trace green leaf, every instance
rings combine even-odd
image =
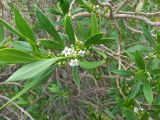
[[[78,67],[73,67],[72,70],[73,79],[78,88],[80,88],[80,80],[79,71]]]
[[[114,71],[110,71],[118,75],[123,76],[130,76],[134,75],[134,73],[128,70],[112,70]]]
[[[56,57],[58,58],[54,58],[46,59],[34,62],[24,66],[18,70],[11,76],[10,76],[6,82],[11,81],[16,81],[29,79],[41,74],[55,63],[59,60],[62,59],[66,58],[64,57]]]
[[[51,14],[59,15],[63,16],[63,12],[62,14],[58,9],[51,7],[52,8],[48,8],[47,11]]]
[[[139,80],[134,84],[134,85],[131,92],[129,96],[131,99],[134,99],[138,93],[139,93],[142,82]]]
[[[145,70],[145,63],[141,55],[137,50],[134,55],[135,59],[135,61],[137,65],[141,70]]]
[[[67,15],[66,15],[64,24],[65,28],[65,30],[69,38],[70,42],[74,45],[75,45],[76,40],[73,28],[72,23],[71,17]]]
[[[0,19],[0,23],[4,26],[10,31],[14,34],[20,37],[20,38],[24,38],[23,39],[28,41],[30,44],[32,48],[32,50],[34,53],[35,54],[40,54],[39,51],[39,50],[36,44],[34,44],[36,43],[31,40],[27,38],[23,35],[14,29],[11,25],[4,21],[5,20]]]
[[[150,42],[151,46],[155,46],[156,44],[154,38],[153,38],[151,33],[147,27],[143,27],[143,30],[144,36],[146,39],[147,40]]]
[[[97,61],[93,62],[83,61],[80,60],[78,61],[80,66],[84,68],[89,69],[95,68],[103,64],[104,63],[106,62],[102,60],[103,61]]]
[[[39,75],[34,78],[30,80],[28,81],[30,82],[27,82],[23,89],[14,96],[6,103],[1,107],[0,108],[1,109],[2,109],[9,104],[18,98],[29,90],[33,87],[40,83],[42,81],[50,76],[53,70],[51,69],[47,69],[47,70],[40,75]]]
[[[44,46],[44,48],[56,50],[63,50],[64,49],[64,45],[56,41],[52,40],[40,40],[40,44]]]
[[[105,44],[112,40],[112,41],[116,38],[114,38],[110,37],[112,38],[103,38],[99,40],[93,42],[92,44],[95,45],[101,44]]]
[[[91,23],[90,27],[91,31],[91,35],[93,35],[99,32],[98,22],[97,19],[96,14],[92,12],[91,17]]]
[[[149,104],[150,103],[151,104],[153,100],[153,94],[151,86],[150,86],[148,81],[146,80],[144,80],[143,83],[143,92],[145,97]]]
[[[36,41],[33,34],[31,29],[29,25],[18,10],[14,7],[13,6],[14,16],[16,26],[21,34],[28,38],[29,39],[35,42]]]
[[[130,53],[135,53],[136,51],[143,52],[151,51],[152,49],[146,46],[138,44],[138,45],[133,46],[127,49],[126,51]]]
[[[5,49],[0,49],[0,64],[11,64],[26,63],[32,62],[39,59],[25,52],[12,48],[3,48]]]
[[[97,41],[102,39],[103,38],[103,34],[105,33],[97,33],[95,34],[86,40],[84,44],[86,46],[90,46],[95,44],[96,42],[97,44]]]
[[[35,7],[35,11],[37,19],[41,27],[45,30],[51,35],[54,37],[57,42],[59,42],[63,43],[63,41],[59,35],[55,28],[51,22],[40,9],[36,6]]]
[[[68,0],[59,0],[60,2],[60,7],[64,14],[67,14],[69,11],[69,4]]]
[[[125,108],[124,112],[123,113],[126,119],[127,120],[138,120],[138,119],[135,113],[134,112],[129,110]]]
[[[2,19],[0,19],[0,23],[4,26],[10,31],[14,34],[22,38],[25,38],[22,34],[17,31],[9,24]]]
[[[22,41],[14,41],[13,43],[12,41],[12,46],[16,49],[23,51],[30,52],[32,52],[32,49],[29,43]]]
[[[4,28],[0,23],[0,44],[3,40],[4,42],[5,37]]]
[[[102,56],[103,56],[104,59],[107,59],[107,55],[103,52],[95,48],[92,48],[95,52]]]

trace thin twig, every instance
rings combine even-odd
[[[24,109],[14,102],[10,102],[15,106],[26,115],[31,119],[29,120],[34,120],[32,116],[26,111]],[[8,101],[10,100],[8,97],[0,95],[0,99],[1,98],[5,100],[9,100]]]

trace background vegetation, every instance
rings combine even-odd
[[[104,0],[99,1],[95,0],[21,0],[1,0],[0,3],[0,120],[113,120],[160,120],[160,113],[160,53],[160,0]]]

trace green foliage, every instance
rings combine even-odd
[[[64,27],[65,25],[65,30],[69,38],[70,42],[74,45],[75,45],[76,40],[73,28],[72,23],[71,17],[67,15],[65,17]]]
[[[19,50],[12,48],[3,48],[5,49],[0,49],[0,59],[1,57],[0,62],[0,64],[11,64],[26,63],[32,62],[38,60],[40,59],[38,58],[37,58],[21,50]]]
[[[151,86],[150,86],[148,81],[144,80],[143,85],[143,92],[145,96],[146,100],[147,98],[148,103],[150,103],[151,104],[153,100],[153,94]]]
[[[16,26],[21,34],[25,36],[27,38],[33,41],[34,42],[35,42],[35,38],[34,37],[31,29],[29,25],[25,20],[21,14],[17,9],[18,8],[13,7],[14,14],[14,18]]]
[[[3,112],[9,109],[20,112],[16,109],[22,108],[21,111],[25,110],[24,114],[20,114],[22,118],[29,119],[30,115],[36,120],[79,120],[83,119],[88,120],[114,120],[118,119],[133,120],[148,120],[150,119],[159,120],[160,106],[160,71],[159,67],[160,63],[160,35],[159,28],[151,25],[144,24],[149,23],[148,19],[152,20],[152,24],[160,18],[148,13],[144,15],[146,11],[151,10],[157,11],[158,6],[156,0],[152,4],[145,0],[142,13],[140,8],[135,15],[131,15],[130,9],[140,5],[136,2],[129,2],[119,11],[111,18],[109,17],[111,10],[110,6],[113,6],[113,15],[118,6],[115,1],[110,2],[106,4],[98,4],[96,0],[58,0],[53,6],[44,6],[39,5],[39,1],[34,1],[35,5],[30,5],[30,1],[18,1],[28,8],[30,14],[25,14],[23,9],[19,10],[19,4],[14,5],[15,0],[9,3],[13,11],[13,18],[15,19],[10,22],[6,22],[7,20],[0,18],[0,80],[0,90],[2,94],[0,97],[6,96],[8,101],[0,103],[0,110]],[[11,103],[19,105],[18,108],[12,106]],[[129,14],[125,20],[120,18],[126,16],[124,15]],[[150,8],[149,4],[153,5],[157,8]],[[138,34],[128,31],[130,30],[136,32],[138,30]],[[7,105],[11,105],[6,110],[4,109]],[[5,116],[13,115],[6,112]],[[41,10],[40,6],[44,8],[46,10]],[[116,2],[120,3],[123,1],[119,0]],[[137,17],[140,22],[136,21]],[[131,29],[133,26],[136,30]],[[142,15],[144,18],[138,17]],[[142,28],[141,31],[137,28]],[[128,30],[129,26],[132,27]]]
[[[55,28],[51,22],[43,12],[36,6],[35,7],[35,11],[37,19],[41,27],[45,30],[51,35],[52,35],[57,42],[59,42],[63,43],[63,42],[61,38]]]

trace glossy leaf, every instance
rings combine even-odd
[[[79,65],[84,68],[89,69],[95,68],[103,64],[105,61],[101,60],[103,61],[97,61],[93,62],[83,61],[79,60]]]
[[[40,43],[43,47],[44,45],[44,48],[56,50],[63,50],[64,49],[64,45],[56,41],[52,40],[40,40]]]
[[[78,67],[73,67],[72,70],[72,74],[74,82],[79,89],[80,87],[80,76],[78,75],[80,75]]]
[[[46,59],[34,62],[24,66],[18,70],[11,76],[8,78],[7,82],[10,81],[18,81],[23,80],[30,79],[36,76],[41,74],[45,71],[55,63],[59,60],[62,59],[64,59],[64,57],[60,57],[58,58],[59,57],[55,58]]]
[[[151,104],[153,100],[153,94],[152,89],[148,81],[146,80],[144,80],[143,85],[143,92],[145,97],[149,104],[150,103]]]
[[[68,36],[71,43],[74,44],[75,44],[76,40],[73,28],[72,23],[71,17],[67,15],[66,15],[64,24],[65,28],[65,30]]]
[[[86,46],[90,46],[95,44],[96,42],[97,44],[97,41],[102,39],[103,37],[103,33],[97,33],[95,34],[86,40],[84,44]]]
[[[29,39],[35,42],[36,41],[33,34],[31,29],[29,25],[18,10],[14,7],[13,6],[14,16],[16,26],[21,34],[28,38]]]
[[[25,52],[12,48],[3,48],[5,49],[0,49],[0,64],[11,64],[26,63],[32,62],[39,59]]]
[[[123,76],[130,76],[134,75],[134,73],[128,70],[112,70],[114,71],[110,71],[118,75]]]
[[[59,42],[63,43],[63,42],[61,38],[55,28],[51,22],[43,12],[36,6],[35,7],[35,11],[37,19],[41,27],[45,30],[51,35],[52,35],[57,42]]]

